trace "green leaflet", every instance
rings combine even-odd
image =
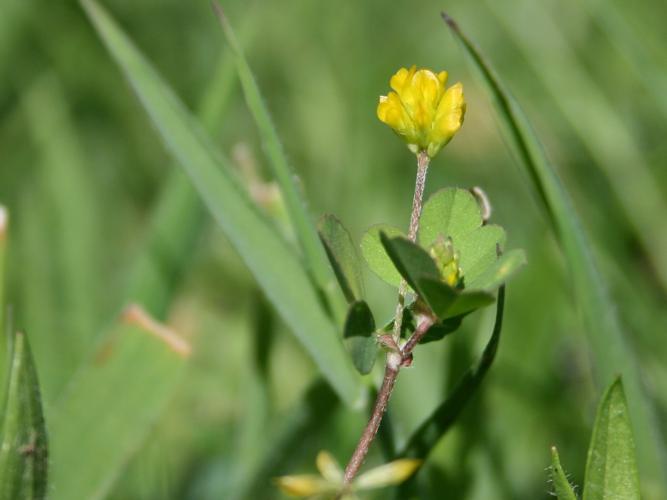
[[[299,260],[275,230],[259,212],[235,177],[231,175],[229,165],[216,151],[209,139],[200,129],[199,125],[105,11],[93,1],[83,3],[101,37],[132,85],[170,152],[175,156],[194,184],[203,199],[278,311],[344,401],[351,405],[357,401],[361,390],[359,380],[332,325]]]
[[[47,489],[47,473],[48,467],[47,438],[42,408],[38,379],[28,341],[24,334],[18,332],[14,337],[13,347],[10,359],[10,367],[0,429],[0,500],[13,500],[17,499],[34,500],[46,498]]]
[[[502,129],[547,210],[551,222],[559,239],[568,264],[576,301],[580,306],[594,361],[595,374],[599,385],[605,385],[620,372],[623,376],[628,398],[635,438],[637,442],[638,460],[645,490],[651,498],[660,499],[667,496],[665,451],[656,416],[651,402],[644,393],[636,360],[626,343],[615,311],[591,253],[588,238],[582,229],[580,221],[569,196],[548,159],[529,122],[516,102],[505,89],[495,72],[483,57],[477,48],[452,19],[442,14],[454,35],[460,42],[492,98],[502,124]]]
[[[622,383],[619,377],[612,384],[606,392],[599,406],[588,452],[583,499],[588,500],[640,500],[640,493],[634,442],[628,407],[626,402]]]
[[[363,297],[363,283],[359,260],[354,244],[349,233],[338,219],[329,213],[320,218],[319,229],[320,237],[324,245],[326,252],[339,284],[348,302],[351,303]]]
[[[380,278],[389,284],[398,288],[402,279],[400,274],[384,248],[380,240],[380,233],[383,233],[390,237],[401,236],[405,235],[400,229],[384,224],[378,224],[369,228],[362,238],[361,245],[362,254],[370,269]]]
[[[377,357],[378,347],[375,336],[376,327],[374,318],[367,303],[363,301],[357,301],[350,305],[344,328],[344,333],[345,341],[355,366],[360,373],[367,374],[371,371]]]

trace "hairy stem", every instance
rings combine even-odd
[[[430,160],[425,151],[420,151],[417,157],[417,172],[408,235],[408,239],[415,243],[417,235],[419,227],[419,223],[423,202],[423,196],[427,173]],[[393,334],[394,340],[398,343],[401,331],[405,298],[407,291],[407,284],[404,279],[400,281],[399,292],[395,315]]]
[[[411,359],[411,352],[433,323],[433,318],[425,318],[420,324],[406,344],[398,352],[392,351],[387,354],[385,372],[382,385],[375,402],[371,416],[363,432],[355,450],[345,470],[344,477],[344,485],[349,485],[357,474],[377,433],[388,404],[396,379],[402,365]],[[429,156],[423,151],[417,154],[417,173],[408,236],[411,241],[416,241],[423,201],[423,196],[429,162]],[[399,345],[407,284],[402,280],[399,289],[399,293],[394,322],[393,336],[395,343]]]

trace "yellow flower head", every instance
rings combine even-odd
[[[443,71],[437,74],[427,69],[418,70],[414,66],[409,69],[401,68],[390,80],[391,91],[385,96],[380,97],[377,109],[377,115],[380,120],[388,125],[407,142],[409,149],[414,152],[425,151],[432,158],[444,145],[448,143],[461,126],[463,121],[466,105],[464,100],[462,83],[457,83],[445,90],[447,72]]]

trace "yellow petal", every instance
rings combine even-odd
[[[342,484],[344,474],[342,469],[333,456],[328,451],[320,451],[317,456],[316,461],[316,466],[323,477],[328,481],[335,484]]]
[[[291,496],[299,497],[303,497],[335,491],[335,486],[330,483],[319,476],[315,475],[294,475],[278,477],[274,480],[277,486],[285,493]]]
[[[400,459],[370,470],[360,475],[354,482],[354,487],[358,489],[371,489],[400,484],[413,474],[421,464],[422,460],[410,459]]]
[[[460,82],[447,89],[439,105],[436,117],[435,129],[439,135],[448,139],[453,136],[460,128],[463,122],[466,107],[463,92],[462,84]]]

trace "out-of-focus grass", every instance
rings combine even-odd
[[[659,398],[663,430],[667,429],[665,390],[665,293],[655,275],[656,255],[646,251],[646,241],[664,239],[666,230],[652,206],[637,219],[632,201],[623,201],[617,171],[633,173],[636,164],[616,158],[615,173],[605,161],[611,154],[602,138],[610,130],[598,103],[622,120],[655,194],[664,203],[667,191],[664,105],[650,88],[658,88],[667,41],[659,21],[667,15],[663,2],[651,0],[633,9],[621,2],[539,2],[529,7],[558,27],[555,36],[514,14],[524,2],[511,0],[501,7],[485,2],[352,2],[324,3],[298,0],[289,2],[223,2],[228,16],[237,28],[248,23],[255,35],[242,42],[292,165],[298,174],[314,214],[336,212],[357,240],[368,225],[383,222],[406,227],[414,172],[412,155],[375,118],[376,99],[397,67],[414,64],[449,70],[451,80],[464,82],[469,110],[461,133],[434,162],[426,190],[432,192],[445,185],[482,186],[493,200],[494,220],[506,227],[511,245],[526,248],[530,265],[508,288],[504,331],[497,359],[473,405],[434,451],[428,468],[421,473],[427,499],[448,488],[456,498],[545,498],[550,446],[557,442],[562,461],[579,485],[598,392],[593,385],[582,324],[577,319],[564,262],[530,189],[506,153],[485,96],[466,66],[463,54],[442,25],[438,12],[444,6],[482,45],[537,128],[577,205],[633,348],[637,351],[651,397]],[[13,304],[14,324],[28,331],[46,401],[56,396],[82,353],[89,352],[96,334],[116,316],[150,225],[149,217],[171,177],[170,160],[136,100],[75,2],[5,1],[0,8],[0,134],[0,201],[12,213],[7,294]],[[364,417],[333,406],[325,429],[309,426],[284,463],[270,467],[260,464],[274,430],[289,417],[298,421],[301,395],[318,374],[280,321],[268,357],[268,377],[261,379],[254,363],[253,280],[227,242],[206,217],[200,235],[191,242],[190,261],[166,311],[151,311],[193,335],[194,352],[182,383],[152,434],[116,483],[112,498],[225,498],[226,484],[271,498],[269,477],[250,478],[255,470],[273,475],[312,469],[316,450],[326,448],[344,462],[353,447]],[[207,1],[112,1],[105,5],[189,107],[194,108],[218,69],[225,42]],[[481,313],[451,340],[417,348],[414,368],[402,374],[389,411],[398,448],[443,399],[486,340],[493,314]],[[212,121],[211,137],[227,153],[240,141],[250,148],[268,180],[270,170],[262,158],[259,139],[240,92],[234,90],[222,121]],[[366,291],[377,317],[390,317],[394,292],[369,274]],[[583,78],[595,109],[582,102],[578,114],[567,110],[577,93],[576,81]],[[224,91],[210,91],[201,112],[208,114]],[[544,80],[550,72],[562,75],[563,94]],[[534,55],[538,47],[555,47],[564,40],[570,50]],[[77,333],[67,325],[92,323],[92,331]],[[379,450],[374,450],[368,464],[381,461]]]

